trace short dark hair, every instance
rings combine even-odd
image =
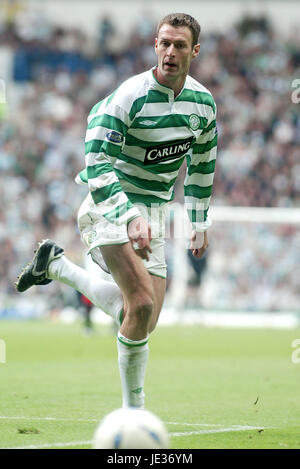
[[[196,45],[198,42],[201,28],[199,24],[196,19],[191,16],[187,14],[181,13],[173,13],[164,17],[159,23],[157,27],[157,37],[160,30],[163,25],[166,24],[170,25],[174,27],[180,27],[185,26],[189,28],[191,32],[192,36],[192,46]]]

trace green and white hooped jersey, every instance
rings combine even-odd
[[[217,146],[216,105],[210,92],[189,75],[181,92],[175,99],[173,90],[158,83],[152,69],[127,80],[112,94],[94,106],[89,115],[85,143],[86,167],[76,178],[77,183],[87,183],[98,213],[117,225],[126,223],[140,214],[135,204],[144,204],[148,206],[167,203],[174,198],[174,186],[180,167],[186,157],[187,163],[187,172],[184,184],[185,203],[190,221],[195,231],[202,231],[208,228],[211,223],[207,214],[212,190]]]

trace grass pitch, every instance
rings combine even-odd
[[[167,327],[159,326],[150,338],[150,352],[146,382],[146,406],[165,422],[171,437],[171,447],[175,449],[214,448],[300,448],[300,419],[299,400],[300,364],[292,363],[292,341],[300,337],[300,330],[258,330],[214,329],[197,326],[191,327]],[[90,448],[93,434],[98,423],[104,415],[121,406],[121,394],[117,362],[116,340],[110,327],[98,326],[92,338],[83,336],[80,324],[66,325],[41,321],[16,322],[12,321],[0,321],[0,338],[6,342],[6,363],[0,365],[0,448]]]

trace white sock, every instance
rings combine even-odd
[[[119,367],[122,389],[123,402],[122,404],[123,408],[132,407],[143,409],[145,397],[144,390],[144,384],[147,361],[149,353],[148,341],[148,337],[139,341],[133,341],[124,337],[119,331],[117,343]]]
[[[48,278],[58,281],[67,285],[82,293],[85,296],[97,307],[98,307],[113,318],[118,324],[120,327],[120,316],[123,306],[123,298],[119,287],[114,283],[98,278],[84,269],[71,262],[64,255],[49,264],[48,271]]]

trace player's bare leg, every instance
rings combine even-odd
[[[140,257],[137,256],[129,242],[124,244],[112,246],[102,246],[101,251],[104,259],[111,273],[121,290],[126,303],[126,313],[120,331],[124,336],[131,340],[138,341],[143,339],[147,336],[149,327],[152,317],[155,301],[155,294],[151,277],[144,265]]]
[[[155,275],[151,275],[151,279],[153,287],[154,293],[155,291],[154,300],[154,305],[152,314],[150,322],[148,328],[148,332],[151,333],[155,329],[163,304],[165,296],[166,288],[166,279],[159,277]]]

